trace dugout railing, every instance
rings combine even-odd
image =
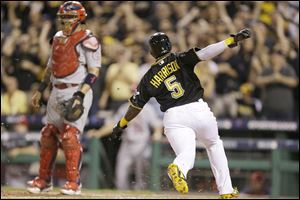
[[[292,173],[294,176],[299,177],[299,157],[295,160],[291,159],[290,152],[299,153],[298,128],[298,124],[294,122],[250,121],[239,120],[239,122],[228,120],[219,120],[218,124],[226,152],[233,151],[238,151],[246,155],[239,158],[228,156],[228,163],[230,170],[238,169],[239,170],[258,170],[267,171],[271,173],[270,180],[270,197],[275,198],[280,197],[281,195],[282,188],[287,188],[288,191],[292,189],[286,187],[298,188],[299,182],[299,178],[295,181],[290,181],[288,186],[283,180],[283,173]],[[162,141],[155,142],[153,143],[151,167],[150,178],[150,186],[152,190],[157,191],[161,190],[162,173],[166,173],[166,168],[174,159],[176,155],[168,153],[164,154],[165,149],[170,150],[170,146],[167,140],[163,139]],[[228,130],[234,130],[235,134],[231,134],[231,136],[242,132],[251,132],[251,136],[254,132],[259,136],[253,137],[242,137],[239,135],[235,137],[226,137],[226,134],[222,132]],[[203,159],[196,158],[194,167],[202,169],[210,169],[209,161],[207,158]],[[249,151],[260,151],[269,152],[268,157],[263,159],[247,157],[247,153],[249,156]],[[197,153],[205,148],[200,143],[197,143]],[[263,138],[261,133],[268,130],[269,138]],[[299,196],[299,190],[296,194],[292,194],[292,196]],[[292,134],[292,138],[288,136]]]

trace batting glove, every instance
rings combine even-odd
[[[127,125],[123,127],[120,126],[120,120],[114,127],[111,135],[112,139],[116,139],[120,140],[121,138],[121,136],[125,128],[127,128]]]
[[[242,30],[236,34],[232,34],[229,36],[232,36],[228,38],[225,40],[226,46],[227,44],[229,48],[231,48],[236,47],[238,44],[238,42],[242,41],[251,37],[251,33],[250,29],[244,29]]]

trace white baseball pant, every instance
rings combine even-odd
[[[193,169],[196,151],[196,139],[202,141],[208,154],[209,159],[212,171],[214,175],[219,193],[220,195],[225,194],[232,193],[233,191],[227,160],[224,149],[223,143],[218,134],[218,129],[216,119],[207,104],[201,99],[197,102],[171,108],[166,111],[163,122],[165,129],[165,133],[176,155],[176,159],[172,162],[177,165],[186,178],[189,170]]]

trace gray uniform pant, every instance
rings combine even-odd
[[[130,189],[131,184],[129,182],[130,174],[134,172],[135,180],[134,189],[145,189],[146,187],[147,168],[149,164],[149,160],[151,151],[151,143],[148,141],[129,141],[124,139],[121,144],[117,157],[116,168],[116,188],[122,190],[126,190]]]

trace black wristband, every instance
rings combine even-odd
[[[74,96],[78,96],[83,100],[85,96],[85,94],[83,92],[79,91],[76,92],[72,95]]]
[[[48,86],[49,85],[45,82],[41,82],[39,86],[38,90],[41,94]]]
[[[88,84],[91,88],[92,86],[96,81],[97,77],[97,76],[91,73],[88,73],[84,81],[84,83]]]

